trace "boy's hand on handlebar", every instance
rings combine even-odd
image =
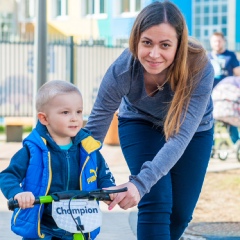
[[[112,202],[110,202],[108,209],[110,210],[114,208],[117,203],[122,209],[127,210],[127,209],[135,206],[139,203],[140,199],[140,195],[137,188],[133,183],[129,182],[126,183],[115,187],[111,187],[107,189],[117,189],[125,187],[127,187],[129,191],[117,193],[111,194],[110,195]]]
[[[17,200],[20,208],[24,209],[34,207],[33,204],[35,200],[35,198],[33,194],[31,193],[33,192],[23,192],[19,193],[14,196],[14,200]]]

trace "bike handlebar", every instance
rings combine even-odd
[[[73,198],[74,199],[84,199],[102,201],[111,201],[109,194],[124,192],[128,190],[126,186],[125,188],[111,190],[103,189],[99,189],[91,191],[86,191],[74,190],[59,192],[52,193],[51,195],[43,196],[36,197],[34,202],[33,205],[46,203],[50,203],[54,200],[55,201],[64,200]],[[19,207],[18,201],[13,199],[14,198],[10,198],[7,203],[8,205],[8,209],[12,211],[16,208],[20,208]]]

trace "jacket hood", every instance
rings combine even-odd
[[[29,136],[32,135],[35,137],[27,137],[26,139],[36,144],[41,148],[44,149],[46,144],[45,141],[54,149],[60,151],[60,149],[59,147],[50,135],[48,131],[46,126],[40,123],[40,121],[38,121],[35,129],[31,132]],[[81,129],[77,134],[76,136],[72,138],[72,139],[73,146],[76,146],[81,143],[81,141],[91,136],[90,131],[89,131],[86,129]],[[40,138],[39,139],[39,134],[42,137]]]

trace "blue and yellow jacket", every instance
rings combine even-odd
[[[114,179],[107,165],[99,151],[101,147],[101,143],[92,138],[90,134],[87,130],[82,129],[73,140],[73,144],[70,149],[66,151],[61,149],[53,140],[48,133],[45,126],[38,123],[37,126],[23,142],[24,147],[13,157],[8,168],[0,174],[0,185],[2,189],[2,181],[4,181],[4,176],[8,176],[8,187],[5,186],[2,190],[4,195],[8,198],[12,197],[17,193],[23,191],[31,191],[36,196],[42,196],[56,192],[70,190],[93,190],[99,188],[114,186]],[[15,209],[12,219],[12,230],[19,235],[28,238],[39,238],[43,237],[40,227],[40,222],[48,226],[56,227],[55,223],[51,216],[51,205],[46,206],[42,205],[35,205],[34,208],[24,210],[20,209]],[[14,171],[17,174],[11,178],[23,178],[21,182],[19,179],[20,186],[16,188],[14,184],[10,185],[9,178]],[[91,233],[91,239],[94,239],[99,232],[99,228]],[[25,176],[18,176],[21,171],[21,167]],[[28,162],[22,158],[27,155]]]

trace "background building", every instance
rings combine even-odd
[[[121,53],[128,44],[129,35],[134,21],[139,11],[155,0],[46,0],[47,46],[47,76],[45,80],[61,79],[73,82],[82,90],[85,101],[85,117],[89,115],[97,94],[99,85],[103,76],[110,65]],[[35,46],[36,15],[37,11],[36,6],[37,0],[0,0],[0,100],[0,117],[13,116],[32,116],[32,108],[33,84],[35,80],[34,70],[36,53]],[[186,19],[190,35],[201,41],[207,50],[209,50],[209,38],[214,31],[222,31],[226,36],[229,49],[240,53],[240,18],[236,16],[240,9],[240,0],[172,0],[181,10]],[[40,4],[45,0],[38,0]]]
[[[95,43],[112,45],[127,44],[130,31],[134,20],[139,11],[144,7],[155,0],[62,0],[47,0],[47,21],[49,33],[59,34],[65,36],[72,36],[89,44]],[[226,36],[229,49],[240,51],[240,45],[240,18],[236,16],[240,9],[240,1],[236,0],[172,0],[181,10],[186,19],[190,35],[195,37],[202,42],[207,49],[209,49],[209,37],[215,31],[222,31]],[[19,33],[33,32],[36,12],[35,5],[35,0],[0,0],[0,34],[1,38],[9,34],[12,35]]]
[[[240,34],[239,30],[240,26],[240,19],[237,15],[240,11],[240,0],[192,0],[192,35],[198,39],[209,49],[209,37],[213,32],[218,31],[223,32],[226,37],[229,49],[240,51]]]

